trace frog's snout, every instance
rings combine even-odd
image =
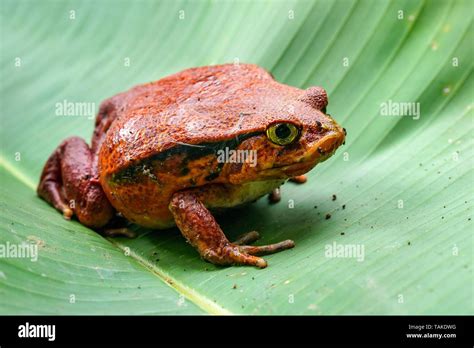
[[[334,123],[329,128],[326,134],[318,141],[317,146],[317,151],[319,155],[325,159],[330,157],[335,151],[338,147],[345,143],[345,137],[346,133],[345,129],[340,127],[338,124]]]

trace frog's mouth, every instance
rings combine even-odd
[[[316,159],[317,163],[323,162],[333,155],[339,146],[341,146],[345,140],[345,136],[344,133],[340,132],[333,131],[326,135],[313,146],[313,151],[316,150],[317,154],[316,158],[309,159],[310,161]]]

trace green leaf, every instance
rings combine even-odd
[[[5,0],[1,2],[1,177],[0,244],[34,242],[39,248],[39,259],[0,258],[0,313],[117,313],[148,314],[163,313],[342,314],[473,314],[473,306],[473,94],[473,16],[470,1],[243,1],[95,1],[41,2]],[[138,228],[138,239],[105,239],[76,222],[68,222],[34,193],[43,164],[62,139],[75,134],[90,140],[93,128],[93,118],[56,116],[56,104],[65,101],[99,103],[106,98],[135,85],[160,78],[189,67],[236,61],[257,63],[271,71],[278,81],[302,88],[319,84],[327,89],[330,99],[328,112],[348,130],[346,145],[332,158],[314,169],[305,185],[284,184],[282,202],[270,206],[265,199],[219,218],[219,222],[230,239],[248,230],[258,230],[263,237],[260,243],[270,243],[290,238],[297,242],[294,249],[265,257],[270,265],[264,271],[248,267],[219,267],[203,262],[176,229],[153,231]],[[389,102],[420,103],[420,117],[382,116],[380,107]],[[363,258],[328,256],[333,244],[364,247]]]

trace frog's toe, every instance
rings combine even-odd
[[[281,199],[281,190],[279,186],[278,188],[276,188],[270,193],[268,197],[271,204],[276,203],[280,201]]]
[[[267,262],[262,258],[257,258],[256,257],[257,261],[255,265],[256,267],[261,268],[266,268],[267,266]]]
[[[284,240],[284,241],[277,243],[267,245],[259,246],[255,246],[243,245],[239,246],[239,250],[244,253],[251,255],[259,255],[270,254],[293,248],[295,245],[294,241],[290,240]]]
[[[267,267],[267,263],[263,258],[244,253],[239,253],[239,254],[234,260],[236,264],[247,265],[254,266],[260,268],[265,268]]]
[[[73,215],[73,210],[68,207],[64,207],[62,211],[64,219],[68,220],[72,220],[71,219]]]
[[[258,232],[256,231],[251,231],[241,235],[235,240],[233,244],[237,245],[241,245],[250,244],[260,239],[260,236]]]
[[[240,250],[241,247],[237,245],[229,243],[224,248],[216,250],[208,249],[202,253],[202,257],[206,260],[214,264],[225,265],[246,265],[255,266],[259,268],[263,268],[267,267],[267,262],[262,258],[255,256],[251,255]]]
[[[307,181],[307,177],[304,175],[298,175],[300,176],[296,176],[289,179],[291,181],[296,183],[301,184],[305,183]]]

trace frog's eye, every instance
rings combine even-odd
[[[266,131],[266,134],[269,140],[278,145],[287,145],[295,141],[298,137],[300,132],[298,128],[294,124],[290,123],[279,123],[271,125]]]

